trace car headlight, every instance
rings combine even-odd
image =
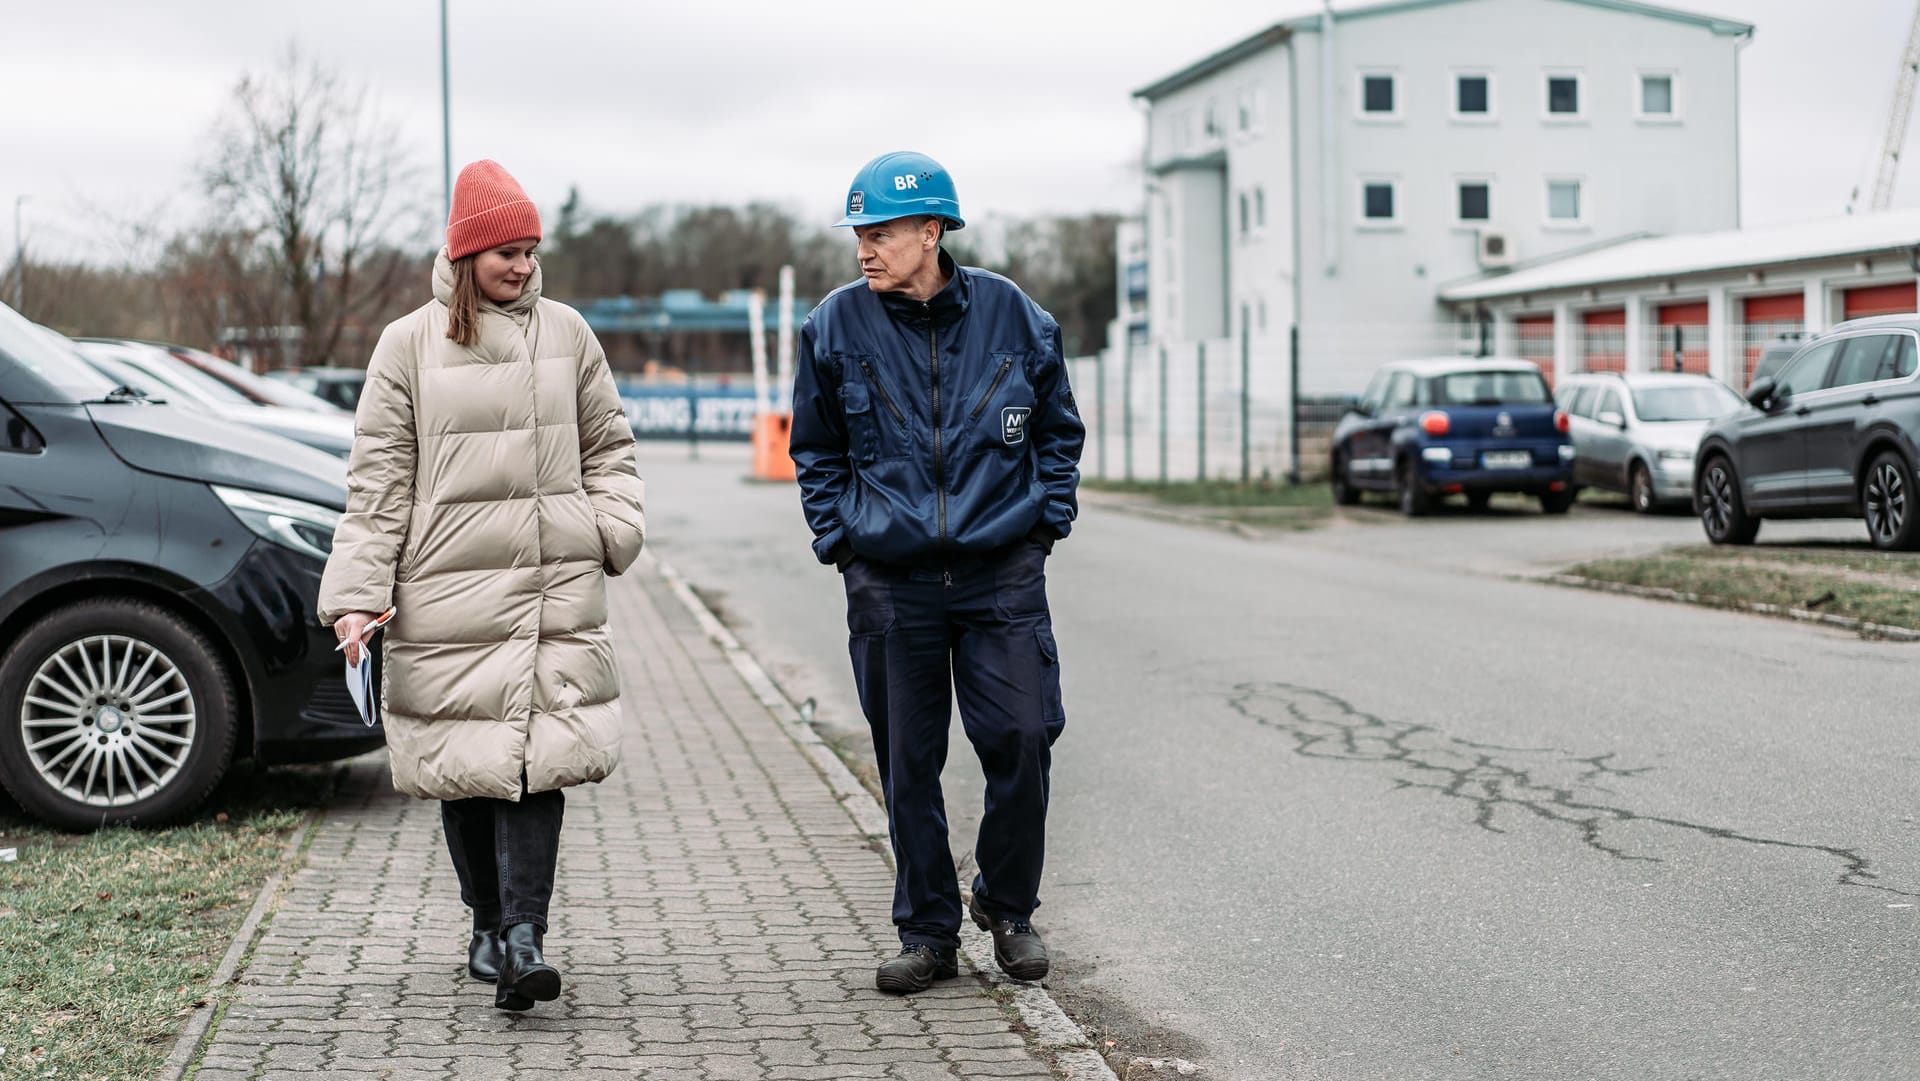
[[[264,539],[324,561],[330,552],[334,532],[342,514],[327,507],[298,500],[212,484],[212,490],[245,526]]]
[[[1672,461],[1676,462],[1691,461],[1694,457],[1694,451],[1690,449],[1660,449],[1657,453],[1658,458],[1663,461]]]

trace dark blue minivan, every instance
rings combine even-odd
[[[1540,369],[1531,362],[1480,357],[1397,361],[1381,366],[1362,397],[1336,426],[1331,452],[1331,482],[1336,503],[1354,505],[1366,491],[1395,493],[1402,511],[1411,517],[1427,513],[1437,499],[1461,493],[1472,508],[1482,508],[1496,492],[1517,492],[1537,496],[1545,513],[1562,514],[1572,506],[1574,453],[1567,415],[1557,408]]]

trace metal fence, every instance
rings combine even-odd
[[[1296,393],[1292,338],[1252,335],[1176,345],[1135,345],[1069,361],[1070,375],[1088,435],[1080,466],[1085,476],[1116,481],[1255,481],[1310,480],[1324,474],[1328,438],[1348,398],[1305,398]]]

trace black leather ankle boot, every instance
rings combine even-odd
[[[469,948],[468,972],[475,980],[491,983],[497,982],[502,952],[501,938],[496,920],[484,920],[476,915]]]
[[[540,1001],[550,1001],[558,997],[561,989],[561,974],[545,961],[541,952],[543,932],[531,923],[518,923],[508,927],[501,933],[502,949],[496,991],[496,1008],[517,1012],[527,1010]]]

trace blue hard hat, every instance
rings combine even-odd
[[[898,151],[876,157],[860,169],[850,187],[846,202],[846,215],[835,227],[872,224],[906,217],[923,215],[944,219],[948,230],[962,229],[965,223],[960,214],[956,191],[950,174],[932,158],[918,152]]]

